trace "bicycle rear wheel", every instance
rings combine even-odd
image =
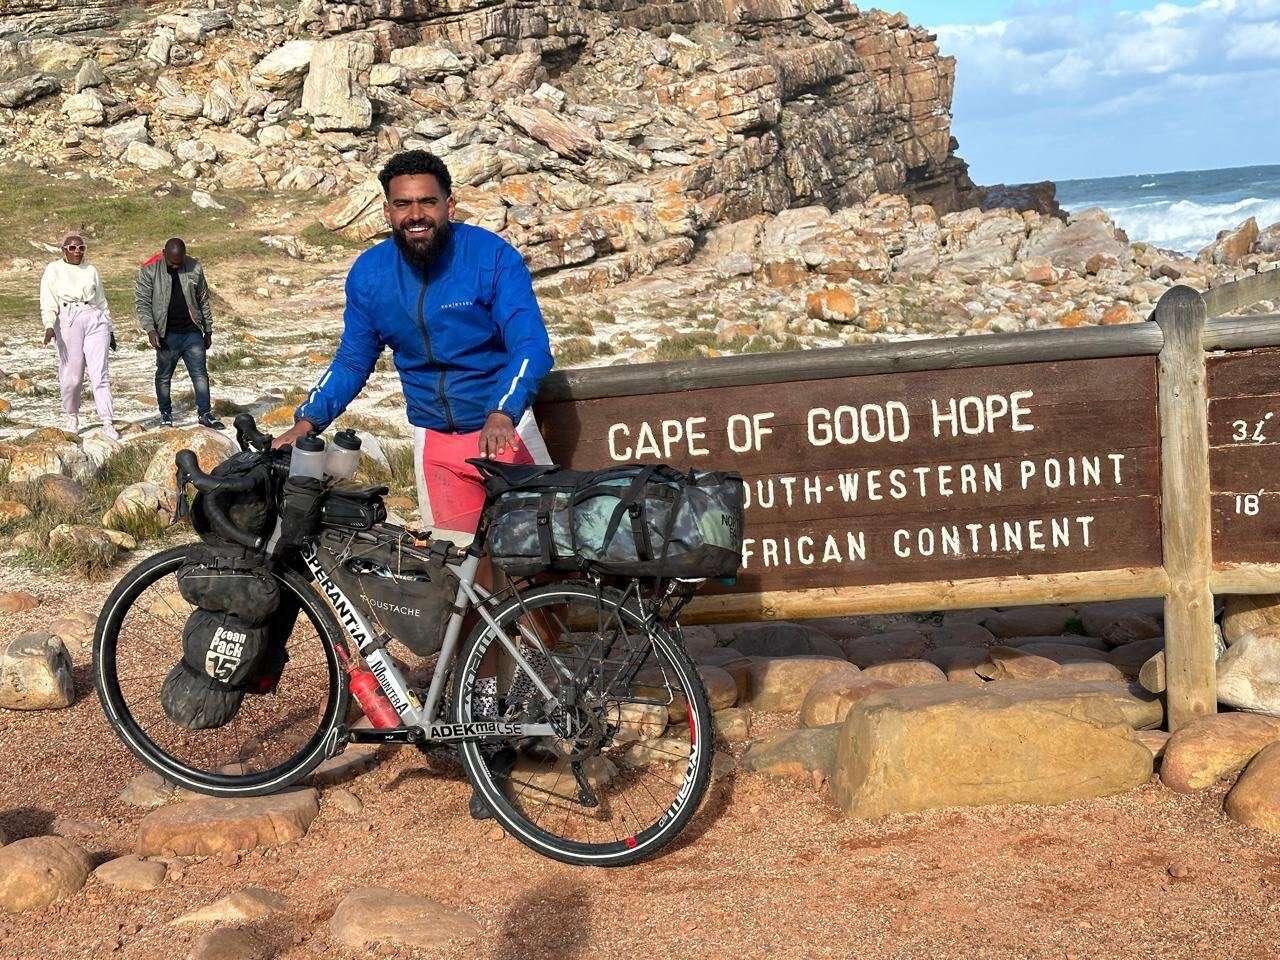
[[[142,562],[125,576],[105,602],[97,627],[94,646],[94,681],[108,721],[130,750],[155,772],[190,790],[216,796],[254,796],[278,791],[298,781],[333,752],[350,697],[335,649],[342,631],[328,608],[299,573],[279,568],[275,573],[284,601],[296,604],[299,612],[286,641],[288,657],[274,691],[266,694],[246,694],[233,720],[215,729],[191,730],[167,718],[159,697],[166,675],[183,654],[183,627],[192,608],[181,598],[175,575],[187,559],[189,546],[164,551]]]
[[[476,790],[486,799],[501,824],[529,847],[556,860],[581,865],[622,866],[654,855],[679,834],[697,809],[709,782],[714,747],[709,702],[695,665],[661,625],[651,624],[633,602],[624,602],[621,592],[572,582],[533,589],[504,602],[492,614],[506,637],[520,638],[529,666],[562,703],[552,706],[506,653],[499,657],[497,716],[512,722],[551,723],[558,736],[462,745],[462,762]],[[475,684],[487,652],[502,645],[491,627],[481,622],[466,641],[454,673],[453,721],[493,719]]]

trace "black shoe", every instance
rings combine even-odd
[[[162,427],[174,427],[174,421],[171,414],[161,414],[159,424]]]
[[[487,757],[487,765],[492,775],[498,779],[505,779],[514,767],[517,759],[517,754],[514,748],[507,746],[502,746]],[[476,820],[485,820],[495,817],[489,804],[480,793],[474,789],[469,804],[469,812],[471,817]]]
[[[198,423],[202,426],[216,430],[225,430],[226,428],[224,423],[216,418],[212,413],[208,413],[201,415],[198,419]]]

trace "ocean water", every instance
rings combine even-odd
[[[1062,181],[1057,182],[1057,198],[1064,208],[1075,211],[1091,207],[1102,207],[1133,241],[1143,241],[1192,255],[1214,240],[1220,230],[1232,228],[1253,215],[1262,229],[1280,220],[1280,165],[1272,165]]]

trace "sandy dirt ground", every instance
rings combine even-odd
[[[953,809],[866,822],[844,820],[813,786],[743,775],[722,778],[679,843],[653,862],[618,870],[572,868],[541,858],[465,812],[469,789],[457,768],[409,749],[385,749],[380,764],[343,785],[364,801],[360,814],[347,815],[328,799],[305,839],[274,849],[175,862],[161,888],[145,893],[111,890],[92,878],[77,896],[32,914],[0,915],[0,958],[184,958],[199,931],[169,925],[175,917],[250,885],[283,893],[289,909],[251,927],[279,958],[362,957],[333,942],[327,923],[341,897],[358,886],[377,885],[425,894],[476,919],[483,926],[479,942],[436,952],[379,947],[373,956],[476,958],[714,957],[843,958],[989,957],[993,958],[1220,957],[1247,960],[1275,957],[1280,936],[1280,840],[1233,823],[1220,810],[1225,787],[1191,798],[1165,790],[1156,780],[1127,796],[1058,806]],[[141,768],[107,727],[91,685],[87,656],[76,663],[77,704],[70,710],[30,713],[0,712],[0,826],[11,840],[53,832],[75,838],[100,862],[133,850],[143,812],[120,802],[117,794]],[[108,588],[45,580],[36,587],[44,606],[2,619],[0,639],[37,626],[53,609],[98,606]]]

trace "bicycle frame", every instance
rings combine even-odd
[[[555,736],[560,734],[551,724],[511,723],[500,721],[476,721],[460,724],[444,722],[437,718],[443,702],[445,680],[460,640],[464,617],[473,608],[495,633],[500,643],[545,699],[551,711],[561,706],[560,700],[527,661],[516,643],[506,636],[487,608],[493,594],[474,583],[480,556],[470,551],[460,564],[447,564],[445,568],[458,580],[458,589],[425,703],[409,688],[402,674],[386,650],[386,635],[376,630],[321,566],[314,545],[308,544],[302,548],[301,556],[317,590],[327,600],[351,642],[363,658],[401,719],[402,727],[380,732],[387,738],[406,731],[418,731],[420,740],[430,742],[468,741],[493,736]]]

